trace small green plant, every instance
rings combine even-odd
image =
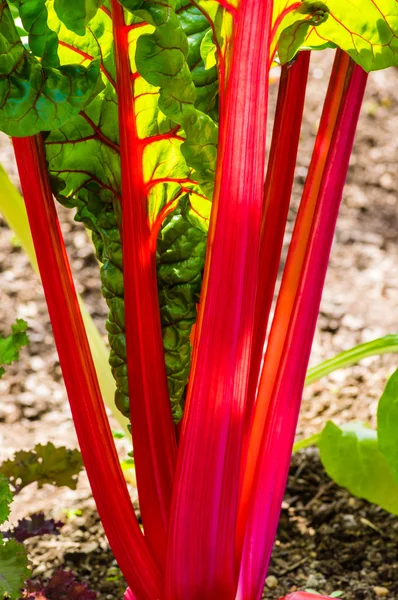
[[[17,319],[15,323],[12,326],[12,333],[6,337],[0,336],[0,378],[4,375],[5,371],[3,365],[9,365],[13,362],[18,360],[20,350],[30,342],[26,332],[28,327],[26,322],[22,319]]]
[[[321,461],[328,475],[339,485],[346,488],[354,495],[379,505],[386,510],[394,514],[398,514],[398,370],[390,378],[378,404],[377,419],[377,430],[372,429],[369,424],[358,422],[351,422],[338,426],[331,421],[327,422],[321,432],[297,443],[295,449],[298,450],[315,444],[319,447]]]

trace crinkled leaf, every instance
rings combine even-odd
[[[14,458],[4,461],[0,468],[0,472],[7,478],[16,491],[19,491],[26,486],[33,482],[37,482],[39,488],[45,484],[49,484],[59,486],[65,486],[75,489],[77,483],[78,475],[83,468],[83,464],[80,452],[76,449],[72,450],[62,447],[56,447],[50,442],[45,445],[37,444],[33,451],[28,451],[22,450],[15,453]]]
[[[376,504],[394,514],[398,514],[398,484],[394,479],[392,471],[385,457],[378,447],[377,433],[366,425],[359,423],[350,423],[340,427],[329,421],[320,435],[318,443],[322,462],[327,473],[337,484],[348,489],[352,494]]]
[[[201,11],[206,17],[209,24],[211,24],[213,42],[215,46],[217,62],[223,62],[226,68],[228,67],[234,23],[234,16],[232,12],[223,7],[223,3],[216,0],[194,0],[193,4],[199,7]],[[228,2],[229,5],[236,8],[239,3],[239,0]]]
[[[75,56],[85,63],[97,57],[100,61],[105,89],[79,114],[46,138],[46,152],[57,198],[65,205],[77,207],[77,218],[92,230],[98,258],[102,262],[101,274],[102,290],[110,309],[107,326],[111,349],[110,362],[117,383],[116,404],[125,415],[129,414],[125,337],[123,268],[120,238],[120,201],[121,193],[117,103],[113,51],[112,24],[107,11],[98,10],[83,38],[71,33],[49,8],[51,27],[58,33],[60,62],[73,62]],[[186,134],[182,127],[158,109],[159,89],[138,74],[135,62],[135,49],[142,36],[149,35],[153,28],[136,15],[129,15],[127,23],[132,26],[129,33],[131,68],[134,78],[133,85],[137,131],[143,145],[144,184],[147,190],[150,223],[155,223],[160,211],[175,200],[175,207],[181,198],[186,198],[183,210],[177,208],[174,218],[165,222],[161,228],[160,239],[165,228],[162,247],[158,253],[158,272],[166,366],[174,417],[177,421],[181,415],[181,405],[187,380],[190,358],[189,334],[196,317],[196,310],[205,250],[209,205],[195,181],[191,167],[187,165],[181,150]],[[217,90],[217,75],[215,69],[206,70],[200,56],[200,43],[208,28],[206,20],[192,4],[180,2],[179,17],[184,28],[179,34],[185,41],[185,56],[199,90],[196,99],[199,107],[209,110],[214,107]],[[197,110],[192,106],[193,115]]]
[[[378,440],[379,448],[385,457],[393,473],[396,482],[398,485],[398,370],[396,370],[389,380],[379,402],[377,418],[378,428]]]
[[[68,29],[77,34],[83,36],[85,33],[87,25],[95,15],[102,3],[102,0],[72,0],[54,0],[54,7],[58,17]]]
[[[42,59],[42,65],[45,66],[57,68],[60,64],[57,51],[58,49],[58,40],[55,32],[51,30],[48,24],[48,17],[47,4],[46,0],[9,0],[12,8],[16,9],[24,27],[28,34],[29,44],[29,48],[35,56]],[[13,17],[17,17],[14,12]]]
[[[218,130],[216,125],[210,117],[196,108],[196,90],[188,63],[188,41],[180,19],[174,11],[176,4],[173,0],[163,2],[146,2],[135,12],[156,28],[153,32],[140,36],[137,42],[136,61],[138,71],[149,84],[160,88],[159,108],[165,115],[183,127],[187,139],[181,148],[188,166],[195,169],[193,175],[198,182],[206,196],[211,200],[213,187],[217,152]]]
[[[326,0],[322,2],[311,0],[307,0],[294,10],[288,13],[279,30],[281,34],[278,46],[278,53],[282,63],[290,61],[302,45],[308,48],[321,49],[328,46],[337,46],[349,54],[353,60],[363,67],[367,72],[388,67],[398,64],[398,36],[397,32],[398,12],[398,3],[394,0],[352,0],[348,3],[344,0]],[[298,4],[290,0],[286,7],[292,7]]]
[[[1,538],[0,543],[0,596],[14,600],[20,598],[25,579],[30,575],[30,571],[28,567],[28,561],[26,551],[23,545],[13,540],[9,540],[4,543]]]
[[[8,336],[0,336],[0,379],[5,372],[5,371],[1,365],[9,365],[13,362],[19,359],[19,355],[20,349],[29,343],[29,339],[26,333],[28,326],[26,322],[22,319],[17,319],[16,323],[12,325],[12,333]]]
[[[14,529],[11,530],[3,536],[9,538],[11,537],[15,539],[19,542],[22,542],[29,538],[46,534],[59,535],[60,529],[65,523],[51,519],[46,519],[44,513],[40,512],[31,515],[27,518],[20,520]]]
[[[201,49],[204,38],[207,37],[209,30],[209,23],[205,16],[192,3],[185,0],[178,0],[175,6],[181,26],[187,37],[188,45],[188,50],[187,61],[192,77],[193,82],[196,89],[196,98],[195,105],[197,109],[207,114],[214,108],[218,93],[218,76],[216,67],[210,64],[206,65],[201,54]]]
[[[9,516],[10,512],[10,505],[13,499],[12,493],[8,482],[6,478],[0,473],[0,525],[6,522]]]
[[[27,581],[23,597],[30,600],[95,600],[97,596],[95,592],[88,589],[87,585],[78,582],[72,572],[59,569],[44,586],[41,582]]]
[[[11,136],[24,136],[33,135],[41,131],[49,131],[60,126],[80,111],[103,87],[99,76],[100,60],[93,60],[87,68],[79,64],[66,64],[57,69],[45,66],[25,49],[20,39],[7,3],[3,3],[0,9],[0,129]]]

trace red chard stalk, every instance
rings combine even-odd
[[[267,328],[277,277],[293,183],[302,121],[310,58],[310,52],[300,52],[293,64],[282,67],[276,111],[265,186],[264,208],[262,222],[258,286],[257,291],[253,347],[252,351],[247,413],[249,418],[254,403],[263,354]]]
[[[233,598],[236,592],[237,576],[233,543],[236,518],[238,478],[245,410],[245,400],[249,372],[258,267],[259,237],[263,197],[269,56],[268,50],[272,5],[261,0],[243,0],[239,7],[233,47],[233,55],[226,95],[226,112],[221,126],[211,229],[206,261],[205,290],[202,295],[196,347],[194,353],[186,410],[180,446],[170,528],[166,580],[166,599],[178,600],[199,597],[221,600]]]
[[[283,348],[274,384],[264,376],[269,355],[273,358],[272,330],[259,386],[257,403],[252,426],[253,437],[249,441],[248,472],[253,473],[253,462],[256,462],[256,475],[251,481],[247,479],[243,485],[242,503],[246,506],[247,522],[239,525],[245,527],[239,586],[241,598],[261,598],[261,588],[269,563],[285,487],[306,372],[339,208],[346,177],[357,124],[368,75],[350,59],[338,51],[334,71],[345,75],[331,141],[319,187],[315,194],[315,202],[312,210],[307,210],[307,202],[312,202],[311,194],[304,195],[293,236],[272,328],[285,321],[287,325]],[[310,231],[303,262],[295,246],[302,241],[301,233],[310,220]],[[330,103],[326,102],[323,118],[328,120],[335,107],[336,88],[328,90]],[[299,269],[300,276],[297,287],[290,276]],[[263,425],[263,433],[259,445],[257,418]],[[250,484],[250,501],[246,496]],[[245,509],[239,517],[245,519]],[[275,448],[279,449],[276,457]]]
[[[62,370],[83,458],[99,513],[112,548],[127,580],[142,598],[148,599],[157,597],[160,580],[159,570],[147,548],[136,518],[120,466],[100,392],[86,334],[83,323],[47,175],[43,143],[39,136],[23,138],[14,138],[13,143],[26,207],[38,263]]]
[[[165,561],[166,537],[176,457],[176,439],[171,416],[166,377],[156,279],[155,253],[151,240],[151,232],[147,207],[148,202],[143,174],[143,146],[140,142],[137,131],[134,95],[134,77],[130,69],[128,27],[125,22],[122,8],[117,0],[112,0],[112,12],[117,80],[119,120],[123,125],[120,129],[120,148],[122,175],[122,239],[124,272],[127,361],[129,374],[130,404],[135,463],[139,490],[140,503],[146,538],[161,565]]]

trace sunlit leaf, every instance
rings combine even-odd
[[[286,15],[279,28],[279,33],[283,32],[279,39],[278,51],[281,63],[291,60],[301,46],[309,48],[320,49],[329,46],[337,46],[346,52],[367,71],[381,69],[398,64],[398,37],[397,33],[398,15],[398,3],[394,0],[351,0],[347,2],[343,0],[324,0],[324,2],[309,0],[300,3],[289,1],[286,9],[297,7],[291,11],[285,9]]]
[[[318,440],[321,459],[327,473],[337,484],[348,489],[352,494],[376,504],[394,514],[398,514],[398,484],[394,479],[392,471],[385,457],[378,447],[377,433],[369,427],[360,423],[350,423],[340,427],[329,421],[323,430]]]

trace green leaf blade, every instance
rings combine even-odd
[[[398,6],[396,0],[353,0],[348,3],[343,0],[325,0],[321,2],[310,0],[302,3],[300,7],[289,13],[283,23],[284,30],[279,37],[278,52],[282,64],[291,60],[301,46],[312,49],[322,49],[328,46],[339,47],[350,55],[352,59],[364,68],[368,72],[398,65]],[[294,5],[290,0],[289,5]]]
[[[342,352],[331,358],[309,369],[307,373],[305,384],[308,385],[318,380],[339,369],[348,367],[368,357],[377,356],[389,353],[394,353],[398,352],[398,334],[389,334],[382,337],[359,345]]]
[[[58,68],[60,65],[58,54],[58,41],[56,33],[48,26],[48,12],[46,0],[37,0],[33,2],[30,0],[10,0],[12,6],[17,9],[23,25],[28,34],[29,46],[34,56],[41,58],[43,66]]]
[[[102,88],[99,60],[94,60],[86,67],[79,64],[66,64],[56,68],[44,64],[25,49],[20,39],[8,6],[5,2],[0,8],[0,52],[3,57],[0,61],[0,129],[9,135],[16,137],[34,135],[42,131],[50,131],[61,126],[80,111]]]
[[[73,0],[73,3],[69,0],[54,0],[54,8],[59,18],[68,29],[80,36],[84,36],[86,31],[86,27],[93,18],[102,3],[102,0]]]

